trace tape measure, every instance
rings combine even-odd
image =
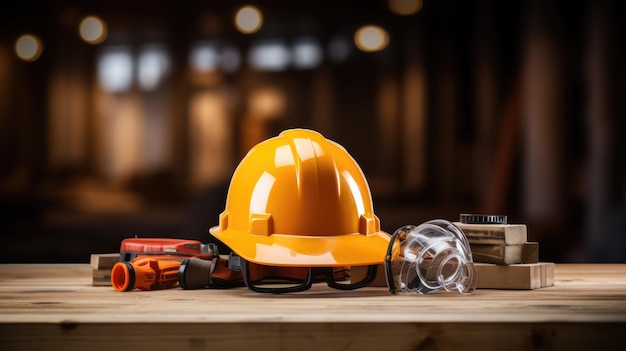
[[[217,249],[214,244],[203,245],[200,241],[184,239],[160,238],[130,238],[122,240],[120,250],[120,261],[130,261],[138,256],[155,256],[177,258],[187,258],[202,254],[209,253],[217,254]]]
[[[507,215],[497,215],[475,214],[460,214],[460,222],[466,224],[507,224]]]

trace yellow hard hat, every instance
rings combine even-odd
[[[220,214],[219,225],[210,229],[210,233],[227,245],[238,255],[250,262],[275,266],[304,266],[313,267],[370,265],[383,263],[390,237],[386,232],[380,230],[380,220],[374,215],[370,190],[365,177],[357,163],[342,146],[323,137],[319,132],[303,129],[284,130],[279,136],[264,141],[253,147],[239,164],[232,177],[224,211]]]

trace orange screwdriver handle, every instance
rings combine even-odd
[[[138,257],[129,262],[117,262],[112,269],[111,274],[111,282],[114,289],[121,292],[135,289],[146,290],[152,290],[170,288],[175,286],[178,281],[178,272],[181,262],[176,260],[157,259],[149,257]]]

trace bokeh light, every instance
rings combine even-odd
[[[241,64],[242,59],[238,49],[233,46],[228,46],[223,49],[222,53],[221,62],[221,66],[222,70],[226,73],[233,73],[238,69]]]
[[[421,10],[423,4],[422,0],[389,0],[389,7],[391,11],[395,14],[400,15],[411,15],[416,13]]]
[[[190,64],[193,69],[199,72],[208,72],[212,71],[216,69],[220,63],[221,59],[216,46],[215,43],[209,42],[199,42],[194,45],[191,51],[190,58]]]
[[[341,36],[336,36],[329,41],[328,48],[328,56],[331,61],[336,63],[340,63],[346,61],[350,55],[352,46],[349,38]]]
[[[244,6],[237,11],[235,18],[235,24],[238,30],[243,33],[248,34],[254,33],[258,31],[261,27],[263,22],[263,17],[261,11],[257,8],[253,6]]]
[[[310,38],[300,38],[294,43],[293,50],[293,64],[295,68],[304,69],[311,69],[317,67],[321,62],[323,58],[322,48],[316,39]]]
[[[284,42],[280,40],[265,40],[253,44],[248,54],[248,60],[251,67],[256,70],[265,71],[281,71],[287,69],[292,61],[292,54]]]
[[[106,39],[107,35],[107,29],[106,25],[103,20],[96,16],[86,16],[81,22],[79,26],[79,33],[82,39],[86,42],[92,44],[97,44],[101,43]]]
[[[132,86],[133,72],[133,59],[130,47],[124,46],[107,48],[99,57],[97,70],[98,74],[98,80],[102,88],[106,91],[116,93],[127,91]]]
[[[139,84],[139,87],[146,91],[151,91],[157,88],[168,72],[170,64],[166,49],[160,45],[150,45],[142,49],[137,61],[137,80]]]
[[[388,45],[389,41],[389,37],[386,31],[378,26],[372,25],[368,25],[360,28],[356,31],[355,36],[355,43],[358,48],[363,51],[370,52],[379,51],[384,49]]]
[[[40,56],[42,52],[43,48],[42,42],[36,35],[30,34],[24,34],[18,38],[15,44],[15,51],[17,56],[21,59],[25,61],[30,62],[37,60]]]

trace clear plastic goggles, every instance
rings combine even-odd
[[[304,279],[294,279],[294,277],[289,278],[282,276],[277,276],[271,277],[266,276],[261,279],[255,279],[254,277],[253,266],[246,260],[239,258],[239,269],[243,276],[243,280],[245,284],[250,290],[261,293],[269,293],[276,294],[300,292],[310,289],[314,283],[321,282],[325,282],[329,287],[340,290],[353,290],[369,286],[374,281],[377,271],[377,265],[370,265],[364,278],[357,282],[351,282],[349,278],[349,273],[340,267],[308,267],[308,271]],[[229,266],[233,269],[233,264],[237,265],[236,261],[238,257],[231,254],[229,261]],[[262,266],[256,264],[257,269]]]
[[[388,286],[391,293],[408,294],[426,294],[443,289],[450,292],[457,291],[463,294],[468,294],[475,290],[478,278],[477,270],[473,263],[470,247],[466,237],[460,229],[447,220],[438,219],[426,222],[418,226],[408,225],[400,228],[392,235],[385,260],[385,270]]]

